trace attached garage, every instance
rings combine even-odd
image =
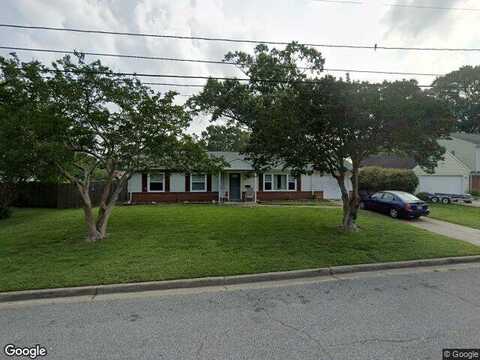
[[[424,192],[456,194],[463,194],[469,192],[469,178],[470,172],[469,168],[465,165],[452,154],[448,151],[444,156],[444,160],[439,162],[433,174],[429,174],[424,171],[418,166],[413,169],[419,179],[419,185],[416,192]]]
[[[301,181],[302,185],[302,190],[305,191],[318,192],[323,192],[323,199],[336,200],[341,199],[342,196],[340,188],[337,181],[333,176],[319,173],[320,172],[315,171],[313,175],[302,175]],[[351,173],[349,172],[346,178],[346,186],[349,191],[352,190],[351,180],[350,182]]]
[[[464,194],[466,191],[464,177],[462,176],[447,176],[425,175],[418,176],[419,180],[418,192],[444,193],[453,194]]]

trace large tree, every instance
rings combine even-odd
[[[414,157],[422,166],[432,169],[444,152],[435,140],[448,135],[453,121],[447,108],[421,90],[415,81],[386,82],[379,84],[337,79],[330,76],[313,77],[322,71],[324,61],[320,53],[314,49],[292,43],[283,50],[269,49],[264,45],[258,45],[253,56],[240,52],[226,54],[225,60],[236,64],[251,79],[247,84],[236,80],[219,81],[210,79],[202,93],[190,100],[190,106],[197,111],[204,111],[212,114],[212,120],[225,117],[249,127],[251,134],[246,152],[254,161],[256,167],[261,169],[279,165],[290,168],[297,173],[304,173],[316,169],[335,177],[342,193],[344,214],[342,224],[347,231],[356,229],[356,220],[359,203],[358,186],[358,175],[361,162],[368,156],[383,151],[403,152]],[[346,181],[349,173],[353,188],[350,193]]]
[[[469,133],[480,133],[480,66],[464,66],[457,70],[449,73],[437,79],[433,82],[431,92],[437,97],[447,102],[457,121],[457,129]]]
[[[66,57],[53,63],[53,68],[48,69],[39,63],[22,63],[16,58],[0,59],[2,74],[0,86],[2,93],[14,103],[9,107],[18,106],[19,112],[5,112],[1,125],[12,138],[1,138],[13,152],[18,152],[19,167],[25,161],[29,163],[33,158],[35,164],[29,173],[34,176],[46,168],[54,167],[62,177],[77,187],[83,201],[83,208],[88,231],[87,240],[95,241],[106,237],[108,221],[119,195],[133,172],[146,169],[152,166],[174,166],[178,169],[190,170],[217,166],[216,162],[210,160],[200,146],[184,133],[191,119],[183,106],[174,103],[175,93],[171,92],[162,95],[141,84],[137,79],[120,76],[98,62],[86,63],[80,54],[74,59]],[[102,194],[97,216],[95,216],[89,190],[92,177],[100,169],[106,185]],[[18,132],[13,131],[15,124],[19,124]],[[19,146],[24,143],[29,144],[25,149]],[[35,104],[30,103],[28,99],[35,99]]]
[[[201,138],[205,143],[207,150],[212,151],[227,151],[240,152],[245,151],[249,136],[248,131],[243,130],[237,123],[237,126],[233,125],[211,125],[207,126],[206,130],[202,131]]]

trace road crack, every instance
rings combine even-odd
[[[270,320],[279,324],[283,327],[294,331],[307,338],[311,341],[317,344],[318,347],[327,355],[329,359],[333,359],[331,355],[326,348],[319,339],[316,338],[304,330],[300,328],[298,328],[284,321],[275,318],[266,310],[262,308],[263,311]]]

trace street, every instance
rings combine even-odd
[[[442,348],[480,348],[480,263],[433,268],[396,270],[311,279],[196,289],[189,289],[114,295],[0,304],[0,337],[2,350],[9,343],[19,346],[45,346],[48,351],[47,359],[294,359],[441,359]]]

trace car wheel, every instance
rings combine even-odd
[[[393,208],[391,208],[389,213],[390,217],[394,218],[398,218],[399,214],[397,210]]]
[[[439,202],[439,198],[435,197],[432,197],[431,199],[432,203],[438,203]]]
[[[359,205],[360,209],[365,209],[366,207],[364,202],[363,201],[361,202],[360,203]]]
[[[448,198],[442,198],[441,200],[442,204],[448,204],[450,203],[450,199]]]

